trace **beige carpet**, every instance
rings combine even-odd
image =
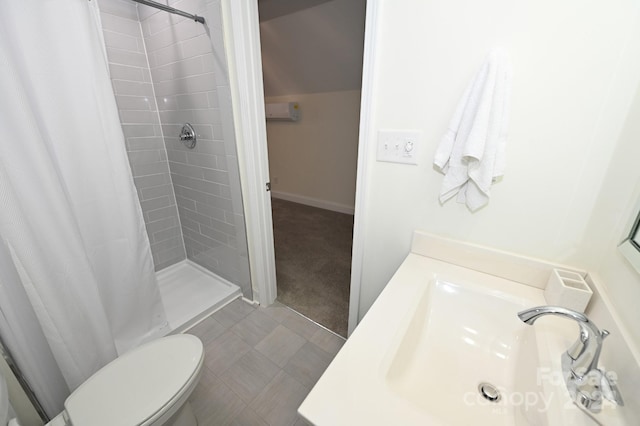
[[[278,295],[277,300],[336,333],[346,337],[347,331],[353,221],[353,216],[272,198],[272,202]]]

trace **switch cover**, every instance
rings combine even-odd
[[[393,162],[397,163],[418,165],[417,160],[421,135],[421,131],[411,130],[379,130],[378,135],[377,161]]]

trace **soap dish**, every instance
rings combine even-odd
[[[570,271],[558,269],[554,268],[544,291],[546,302],[550,305],[565,307],[580,312],[584,312],[593,293],[589,286],[580,274]]]

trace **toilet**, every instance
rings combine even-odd
[[[204,357],[203,344],[197,337],[185,334],[164,337],[147,343],[126,353],[99,370],[73,392],[65,401],[65,410],[53,419],[47,426],[155,426],[159,425],[174,426],[197,426],[197,421],[187,400],[198,383],[202,368]]]

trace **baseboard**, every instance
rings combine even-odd
[[[332,202],[318,199],[279,191],[271,191],[272,198],[275,198],[315,207],[346,214],[354,215],[354,207]]]
[[[253,306],[253,307],[257,307],[259,306],[259,302],[256,300],[251,300],[242,296],[241,299],[246,303]]]

